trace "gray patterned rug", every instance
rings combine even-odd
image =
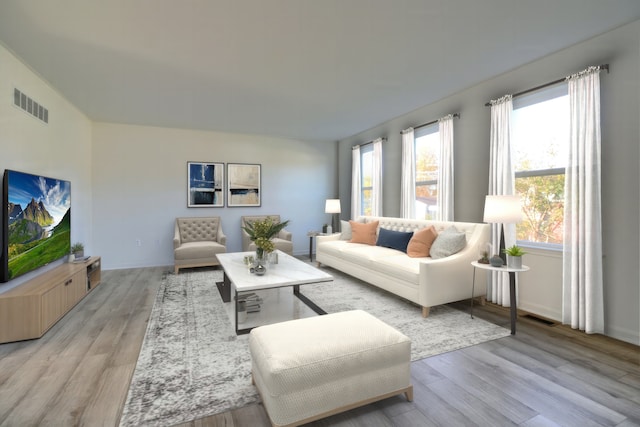
[[[214,282],[222,280],[222,271],[198,271],[167,276],[159,288],[120,422],[120,426],[163,426],[181,423],[237,408],[260,401],[250,379],[250,357],[248,349],[248,335],[236,336]],[[510,335],[508,330],[446,306],[433,307],[428,318],[422,318],[420,309],[414,305],[335,270],[326,268],[335,281],[303,289],[304,294],[329,313],[355,309],[363,309],[396,328],[412,339],[412,361]]]

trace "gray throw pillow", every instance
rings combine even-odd
[[[348,221],[340,220],[341,226],[341,231],[340,240],[351,240],[352,236],[352,231],[350,223]]]
[[[466,234],[457,230],[454,225],[447,229],[438,234],[438,235],[430,249],[430,255],[432,259],[438,259],[447,257],[456,253],[463,249],[466,245]]]

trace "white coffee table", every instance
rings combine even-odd
[[[244,256],[255,256],[255,252],[242,252],[218,254],[217,258],[224,271],[224,282],[217,284],[224,302],[231,302],[231,288],[233,284],[235,297],[234,304],[235,329],[237,335],[249,333],[252,328],[238,329],[238,294],[254,291],[286,287],[292,287],[294,295],[319,315],[327,313],[319,307],[300,292],[300,286],[317,283],[332,281],[332,276],[320,270],[281,251],[277,250],[278,258],[278,264],[267,264],[267,271],[262,277],[250,272],[248,266],[244,264]]]

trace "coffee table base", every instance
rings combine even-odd
[[[220,282],[216,282],[216,285],[223,301],[224,302],[226,303],[231,301],[231,283],[230,281],[225,273],[223,273],[223,281]]]
[[[325,311],[312,301],[306,296],[300,292],[300,285],[293,285],[293,294],[308,307],[312,309],[312,310],[319,315],[324,315],[328,313]],[[234,301],[235,307],[234,311],[235,317],[235,329],[236,335],[240,335],[247,334],[253,329],[258,326],[249,327],[249,328],[238,329],[238,293],[236,290]],[[217,286],[221,293],[221,286]],[[217,283],[223,283],[222,281]],[[224,285],[222,288],[224,289]]]

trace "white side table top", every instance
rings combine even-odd
[[[527,266],[523,264],[521,268],[516,268],[508,267],[504,265],[500,267],[495,267],[490,264],[485,264],[474,261],[470,263],[473,267],[488,270],[494,271],[509,272],[525,272],[531,269]]]

